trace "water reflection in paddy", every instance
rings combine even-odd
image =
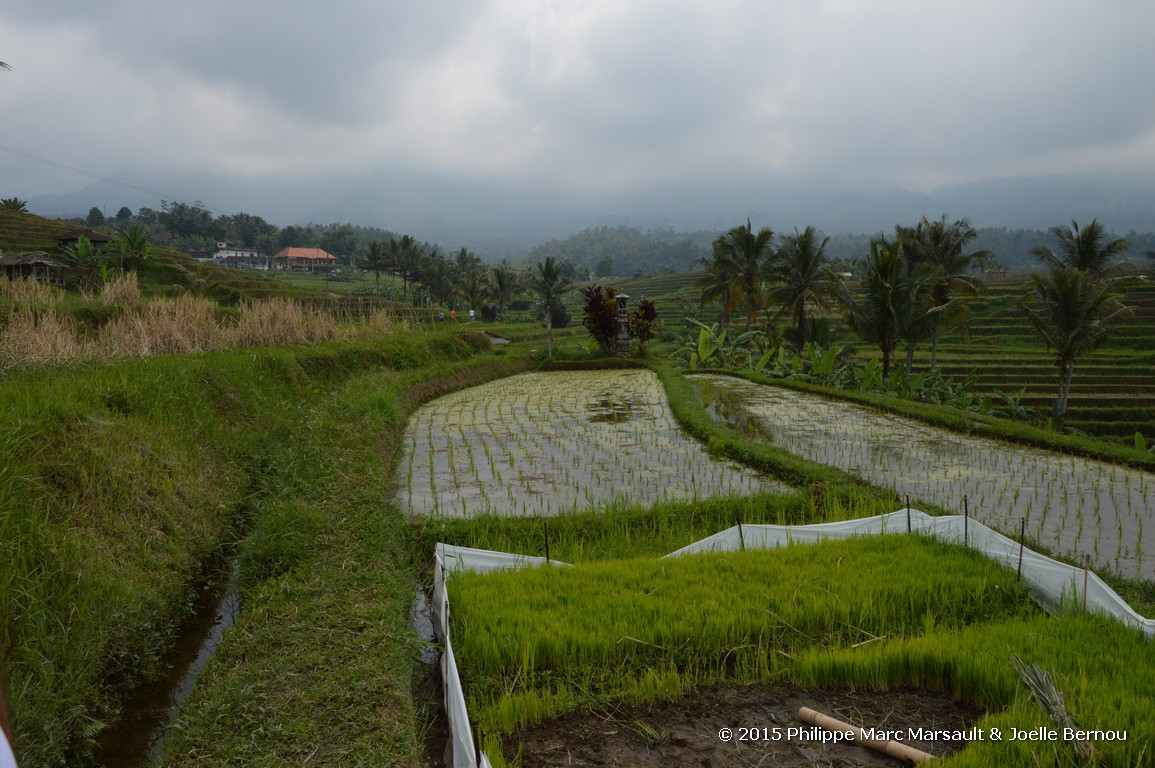
[[[738,464],[710,457],[702,445],[683,434],[676,424],[657,376],[649,370],[530,373],[503,379],[450,394],[419,408],[406,429],[406,457],[400,464],[399,501],[416,515],[466,516],[485,513],[507,515],[549,515],[606,505],[621,500],[630,504],[787,490],[784,485]]]
[[[1095,566],[1132,578],[1155,579],[1155,524],[1149,518],[1155,510],[1155,475],[1102,462],[965,435],[931,426],[917,420],[819,396],[723,376],[704,374],[692,377],[712,415],[791,452],[858,475],[871,482],[961,513],[965,494],[972,516],[1009,534],[1017,534],[1025,518],[1027,534],[1051,550],[1080,561],[1089,553]]]

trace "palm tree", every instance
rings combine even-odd
[[[0,200],[0,210],[14,211],[20,213],[28,213],[27,201],[16,197],[11,197]]]
[[[491,269],[489,283],[491,295],[496,305],[496,311],[499,316],[511,301],[518,288],[517,274],[504,261]]]
[[[773,254],[774,232],[768,228],[762,228],[754,235],[749,219],[746,225],[733,228],[713,242],[714,257],[725,263],[728,271],[732,276],[732,284],[737,294],[744,299],[746,307],[746,332],[750,331],[755,323],[758,311],[764,304],[762,285],[767,276],[768,263]]]
[[[707,304],[718,302],[722,304],[720,328],[722,332],[727,330],[730,316],[737,302],[739,296],[734,289],[734,276],[730,269],[731,265],[716,254],[713,259],[701,259],[700,263],[705,266],[705,273],[695,278],[695,285],[701,288],[699,304],[704,308]]]
[[[915,342],[928,331],[931,318],[943,309],[931,307],[929,299],[937,272],[929,265],[914,265],[905,257],[901,241],[889,242],[880,238],[871,242],[871,253],[866,262],[861,297],[854,296],[844,282],[837,281],[832,284],[835,299],[849,312],[848,321],[854,331],[866,341],[876,344],[882,353],[882,374],[884,381],[888,381],[894,351],[900,340],[907,340],[907,372],[909,376]]]
[[[950,317],[956,321],[961,335],[965,338],[969,338],[966,322],[967,305],[953,301],[953,294],[963,293],[969,296],[977,296],[981,285],[969,272],[972,264],[991,255],[989,249],[978,249],[967,253],[966,246],[979,235],[966,217],[949,224],[945,212],[939,220],[931,222],[924,216],[913,230],[907,228],[906,250],[908,257],[917,263],[928,263],[937,267],[939,273],[933,289],[932,306],[943,308],[951,307],[953,311],[936,315],[931,328],[932,339],[930,365],[933,370],[937,364],[937,345],[940,320]]]
[[[407,297],[408,283],[414,279],[420,268],[423,254],[419,243],[412,236],[404,235],[398,241],[399,258],[397,264],[403,280],[403,297]]]
[[[552,256],[546,258],[544,262],[537,262],[536,271],[531,271],[528,282],[530,288],[539,298],[545,321],[547,332],[547,358],[552,361],[553,349],[552,321],[555,305],[558,304],[562,295],[572,289],[572,282],[569,278],[563,277],[560,267]]]
[[[366,247],[365,252],[365,256],[361,261],[361,266],[375,274],[375,288],[377,293],[380,294],[380,274],[388,268],[389,264],[389,255],[385,245],[379,241],[373,239]]]
[[[138,271],[141,265],[148,261],[151,255],[151,246],[149,240],[149,234],[142,226],[134,225],[129,228],[118,228],[120,238],[117,242],[116,246],[120,259],[120,268],[122,272],[127,259],[129,267],[132,271]]]
[[[809,226],[802,232],[795,231],[792,236],[783,236],[781,246],[770,264],[769,279],[774,284],[766,294],[768,301],[782,305],[784,310],[788,310],[797,329],[799,348],[806,345],[808,327],[806,309],[808,302],[825,309],[835,278],[826,267],[828,260],[824,251],[829,241],[828,236],[819,242],[815,227]]]
[[[1048,231],[1058,239],[1058,253],[1047,246],[1038,246],[1032,249],[1032,253],[1045,267],[1084,271],[1096,279],[1107,276],[1113,270],[1117,257],[1128,251],[1129,243],[1123,238],[1107,241],[1104,227],[1095,219],[1082,231],[1074,220],[1070,226],[1053,227]]]
[[[87,236],[82,235],[77,238],[76,245],[64,248],[77,274],[78,281],[82,289],[90,288],[99,284],[104,255],[101,249],[94,245]]]
[[[488,290],[488,274],[482,266],[469,270],[464,276],[458,278],[458,290],[468,309],[476,309],[480,307]]]
[[[1093,273],[1082,270],[1056,267],[1041,275],[1034,275],[1032,289],[1020,305],[1035,331],[1048,347],[1055,350],[1055,362],[1059,370],[1059,391],[1051,412],[1055,425],[1061,424],[1067,408],[1075,362],[1082,354],[1095,350],[1104,343],[1119,321],[1134,311],[1114,298]]]
[[[429,300],[436,305],[448,304],[452,301],[454,290],[454,275],[452,265],[435,246],[421,258],[417,274],[420,281],[426,289]]]

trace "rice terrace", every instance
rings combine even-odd
[[[783,236],[741,225],[706,239],[693,269],[618,279],[548,257],[495,265],[385,232],[364,231],[349,263],[329,272],[225,267],[118,228],[97,256],[72,224],[0,209],[0,243],[11,268],[0,279],[0,668],[19,766],[136,766],[886,766],[926,758],[952,766],[1155,765],[1155,519],[1155,287],[1136,260],[1093,269],[1041,260],[1022,275],[980,269],[977,255],[950,274],[931,246],[949,241],[960,256],[974,244],[967,221],[923,221],[866,242],[853,259],[836,264],[813,228]],[[142,688],[191,663],[195,682],[143,705]],[[1071,294],[1096,309],[1073,326],[1053,319]],[[1096,227],[1055,228],[1038,253],[1063,256],[1067,238]],[[807,258],[817,265],[806,287],[793,283]],[[222,604],[232,612],[228,629],[204,630],[219,617]]]

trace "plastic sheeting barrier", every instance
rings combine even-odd
[[[435,549],[433,608],[434,627],[444,646],[441,664],[445,708],[450,729],[453,768],[490,768],[489,760],[475,743],[450,637],[449,626],[449,603],[445,584],[451,573],[461,570],[477,572],[487,572],[544,565],[548,562],[554,565],[569,565],[555,560],[455,546],[438,543]]]
[[[840,522],[793,526],[765,525],[742,525],[729,528],[664,556],[675,557],[697,553],[746,549],[768,549],[791,544],[885,534],[921,533],[949,543],[967,545],[1008,568],[1019,570],[1033,597],[1046,608],[1056,608],[1067,600],[1090,611],[1105,614],[1144,632],[1148,638],[1155,638],[1155,620],[1142,617],[1097,575],[1041,555],[977,521],[959,516],[933,517],[913,508],[904,508],[886,515]],[[449,606],[445,583],[452,572],[459,570],[483,572],[552,564],[567,565],[556,560],[439,544],[435,546],[434,603],[434,625],[445,646],[442,659],[445,705],[449,721],[454,768],[490,768],[489,760],[475,743],[449,635]]]
[[[671,557],[700,552],[737,550],[743,547],[764,549],[790,544],[888,533],[905,534],[909,528],[910,532],[928,535],[949,543],[966,545],[1012,570],[1018,570],[1021,550],[1021,577],[1039,603],[1048,608],[1058,607],[1064,599],[1077,601],[1076,605],[1084,605],[1084,580],[1086,584],[1086,610],[1102,613],[1143,631],[1150,638],[1155,638],[1155,622],[1140,615],[1093,572],[1062,563],[1023,547],[1017,542],[972,519],[968,520],[962,516],[930,516],[918,510],[905,508],[885,515],[842,522],[796,526],[746,525],[732,527],[667,555]]]

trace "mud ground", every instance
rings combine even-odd
[[[619,706],[598,712],[575,712],[512,736],[503,744],[506,761],[513,761],[519,753],[522,766],[635,766],[646,768],[664,766],[899,766],[902,762],[855,744],[831,743],[805,737],[810,733],[789,735],[788,728],[814,729],[798,719],[799,707],[809,707],[854,725],[892,730],[913,728],[962,730],[972,726],[984,713],[939,692],[906,688],[887,691],[806,690],[784,685],[768,685],[708,687],[680,700],[647,706]],[[729,727],[737,737],[741,729],[768,729],[781,728],[782,738],[722,741],[718,731]],[[934,742],[905,740],[907,744],[940,757],[965,747],[965,743],[948,741]]]

